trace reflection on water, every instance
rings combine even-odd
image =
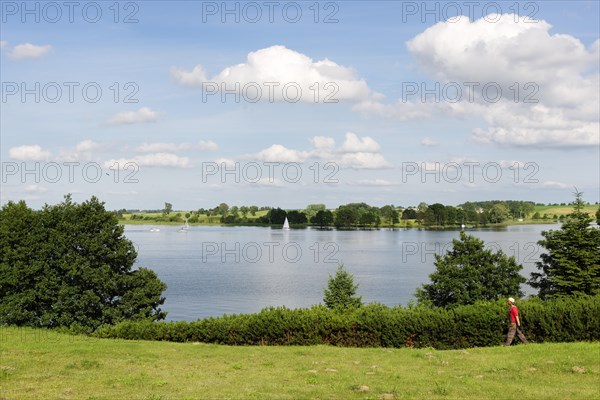
[[[307,307],[321,302],[328,277],[341,262],[354,275],[364,302],[378,302],[388,305],[407,304],[419,285],[428,281],[428,275],[434,271],[434,254],[442,254],[451,247],[451,240],[459,237],[459,230],[391,230],[349,231],[306,229],[288,231],[259,227],[193,227],[182,233],[178,227],[161,226],[159,231],[151,231],[151,226],[126,226],[126,236],[135,243],[138,250],[137,265],[153,269],[168,286],[163,310],[168,311],[168,320],[188,320],[225,314],[256,312],[268,306]],[[559,225],[520,225],[508,227],[469,229],[469,233],[485,241],[487,246],[513,256],[525,267],[521,273],[527,278],[535,269],[535,264],[543,250],[537,243],[543,230],[557,229]],[[533,293],[533,289],[525,285],[525,293]]]

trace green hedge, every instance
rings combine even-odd
[[[233,345],[310,345],[323,344],[360,347],[432,347],[440,349],[452,349],[500,345],[507,330],[507,306],[504,301],[498,301],[458,307],[452,309],[417,307],[389,307],[379,304],[369,304],[354,311],[342,313],[333,311],[321,306],[315,306],[309,309],[267,308],[256,314],[228,315],[218,318],[209,318],[191,322],[126,322],[113,326],[106,326],[98,330],[95,335],[102,338],[115,338],[185,342],[189,341]],[[525,335],[531,342],[563,342],[600,340],[600,296],[590,297],[568,298],[545,301],[531,299],[518,302]]]

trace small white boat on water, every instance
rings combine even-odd
[[[159,232],[160,230],[159,228],[153,227],[148,231],[153,232]]]
[[[282,229],[285,230],[290,230],[289,222],[287,217],[286,216]]]

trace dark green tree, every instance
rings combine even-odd
[[[540,255],[541,261],[537,262],[537,268],[542,272],[535,272],[531,274],[530,286],[539,289],[539,296],[544,299],[561,296],[588,294],[593,295],[600,294],[600,230],[591,226],[592,219],[583,209],[585,204],[582,199],[582,192],[575,191],[574,212],[568,215],[560,229],[541,232],[544,239],[537,243],[549,251]]]
[[[380,222],[380,218],[377,210],[373,208],[374,209],[359,209],[359,216],[358,223],[363,227],[379,226]]]
[[[309,221],[312,218],[316,215],[318,211],[323,211],[327,210],[325,204],[309,204],[304,211]]]
[[[308,222],[306,215],[304,212],[296,210],[291,210],[287,212],[287,214],[288,220],[290,224],[304,224]]]
[[[477,206],[475,204],[467,202],[461,206],[464,212],[464,219],[465,220],[461,219],[461,223],[468,223],[466,222],[474,223],[478,223],[479,221],[479,215]]]
[[[229,211],[229,207],[227,203],[220,203],[219,206],[215,207],[217,208],[217,212],[220,214],[222,219],[226,217],[227,216]]]
[[[165,202],[165,205],[163,211],[163,215],[167,215],[171,213],[169,212],[172,212],[172,204],[167,202]]]
[[[435,203],[427,207],[425,211],[424,217],[426,225],[446,225],[446,208],[443,204],[439,203]]]
[[[396,208],[392,205],[386,205],[382,207],[381,207],[380,211],[381,217],[385,220],[387,224],[391,227],[399,222],[399,214]]]
[[[421,201],[417,207],[416,214],[416,222],[420,223],[425,220],[426,214],[428,207],[427,203]]]
[[[115,215],[105,210],[104,205],[94,197],[80,204],[73,203],[70,196],[66,196],[63,202],[53,206],[46,205],[41,211],[33,211],[23,202],[16,203],[8,202],[0,211],[0,324],[10,324],[40,327],[53,327],[77,325],[91,329],[125,320],[147,319],[152,320],[162,319],[167,315],[158,308],[165,301],[161,294],[166,288],[153,271],[143,268],[132,270],[137,254],[132,242],[123,236],[124,228],[119,224]]]
[[[334,276],[329,275],[328,286],[324,291],[324,304],[330,309],[341,310],[345,310],[362,307],[362,303],[361,296],[355,296],[359,285],[354,283],[354,276],[345,270],[343,264],[340,264]]]
[[[595,214],[596,217],[596,221],[597,225],[600,225],[600,207],[599,205],[598,209]]]
[[[327,226],[333,224],[334,218],[333,214],[331,211],[327,210],[319,210],[314,217],[311,218],[310,222],[313,224],[317,225],[322,228],[322,227]]]
[[[435,261],[436,271],[430,275],[431,283],[422,285],[417,291],[416,296],[420,303],[441,307],[472,304],[478,301],[493,300],[509,296],[518,297],[524,295],[519,286],[527,280],[518,273],[523,267],[515,262],[514,257],[507,257],[501,250],[495,253],[489,249],[484,249],[484,242],[476,237],[468,235],[464,232],[460,232],[460,240],[453,239],[453,248],[444,255],[435,255]]]
[[[278,207],[278,208],[273,209],[269,210],[266,216],[266,220],[267,219],[269,224],[282,225],[284,222],[287,215],[286,211]]]
[[[503,203],[497,203],[492,206],[488,213],[490,223],[500,223],[506,221],[509,217],[509,208]]]
[[[335,216],[334,223],[337,228],[350,228],[358,222],[358,209],[350,207],[346,205],[340,205],[336,211]]]
[[[446,206],[445,209],[446,220],[446,224],[451,225],[453,225],[457,223],[459,224],[463,221],[462,220],[459,216],[460,214],[462,217],[462,210],[460,210],[452,206]]]
[[[408,209],[404,209],[402,213],[402,219],[405,220],[411,219],[415,219],[417,218],[417,214],[416,210],[411,208],[406,208]]]

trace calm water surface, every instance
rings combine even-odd
[[[308,307],[321,302],[329,274],[334,274],[339,261],[354,275],[364,302],[378,302],[388,305],[406,304],[414,295],[416,288],[429,280],[428,275],[434,271],[434,253],[443,253],[450,248],[451,241],[459,236],[459,230],[434,231],[413,229],[399,230],[346,231],[307,229],[285,230],[260,227],[192,227],[183,234],[178,227],[160,226],[158,232],[149,231],[152,226],[131,225],[125,228],[125,235],[135,243],[138,250],[137,266],[153,269],[168,286],[163,310],[168,312],[168,320],[194,320],[205,317],[236,313],[252,313],[269,306]],[[469,233],[484,240],[487,246],[514,256],[525,267],[520,273],[528,278],[544,249],[537,245],[542,230],[557,229],[559,225],[523,225],[501,228],[468,229]],[[524,286],[525,293],[535,293],[531,287]]]

